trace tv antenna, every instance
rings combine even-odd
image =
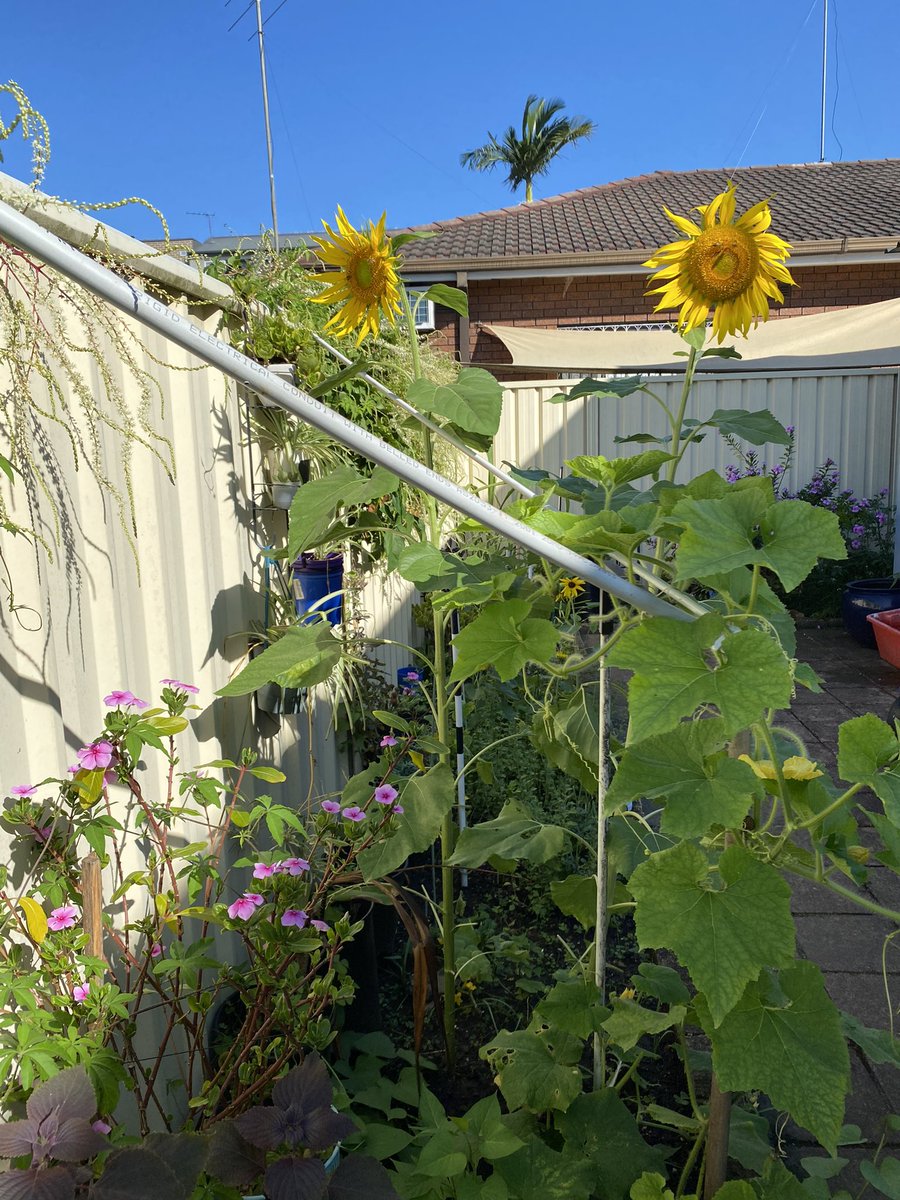
[[[216,214],[204,211],[187,211],[186,215],[194,215],[206,217],[208,223],[209,237],[212,240],[213,234],[212,221]]]
[[[275,252],[279,252],[279,239],[273,155],[273,148],[270,119],[264,40],[264,25],[283,7],[287,0],[282,0],[267,20],[263,21],[261,0],[251,0],[229,28],[228,33],[239,23],[250,9],[255,7],[256,23],[256,32],[251,37],[255,36],[258,42],[265,134],[267,154],[270,199],[273,237]],[[226,0],[226,7],[231,1]]]

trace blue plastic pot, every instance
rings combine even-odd
[[[342,618],[342,598],[340,594],[343,583],[343,556],[336,551],[321,559],[310,553],[303,553],[292,565],[292,585],[296,612],[306,624],[322,612],[333,626],[339,624]]]
[[[866,619],[870,614],[882,612],[900,607],[900,582],[890,577],[855,580],[848,583],[842,598],[842,616],[846,630],[860,644],[874,649],[876,645],[874,633],[870,624]]]

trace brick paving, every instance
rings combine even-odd
[[[818,964],[825,974],[827,990],[837,1005],[870,1027],[889,1028],[891,1005],[896,1018],[900,1004],[900,940],[885,944],[884,938],[897,927],[891,922],[869,914],[823,888],[795,878],[792,882],[800,954]],[[893,701],[900,691],[900,672],[882,661],[875,651],[860,646],[840,628],[799,629],[797,657],[813,666],[824,684],[821,695],[800,689],[792,710],[781,722],[804,740],[809,757],[836,776],[837,729],[845,721],[869,711],[886,720]],[[839,1181],[857,1191],[862,1184],[857,1165],[860,1158],[869,1157],[882,1134],[885,1114],[900,1113],[900,1070],[871,1064],[851,1045],[852,1091],[847,1103],[845,1121],[859,1126],[866,1144],[840,1152],[849,1162]],[[900,877],[877,862],[870,867],[865,891],[872,900],[900,911]],[[785,1131],[785,1148],[794,1164],[807,1155],[821,1152],[806,1132],[791,1126]],[[874,843],[874,829],[863,820],[859,838],[862,844]],[[889,1152],[900,1157],[900,1133],[888,1134]],[[877,804],[873,796],[861,803]],[[884,952],[886,972],[881,971]]]

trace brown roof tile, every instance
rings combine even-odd
[[[402,252],[410,264],[615,252],[651,250],[676,236],[661,208],[664,204],[680,215],[711,199],[731,177],[738,188],[738,212],[763,199],[772,197],[773,229],[797,247],[803,243],[849,238],[900,236],[900,158],[871,161],[767,166],[680,172],[664,171],[587,188],[539,201],[418,227],[437,231],[437,237],[407,243]]]

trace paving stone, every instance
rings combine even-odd
[[[872,970],[880,967],[885,936],[896,928],[893,924],[869,913],[850,914],[831,913],[827,915],[800,915],[797,919],[798,940],[806,956],[825,971]],[[900,969],[900,948],[891,942],[888,949],[888,967]]]

